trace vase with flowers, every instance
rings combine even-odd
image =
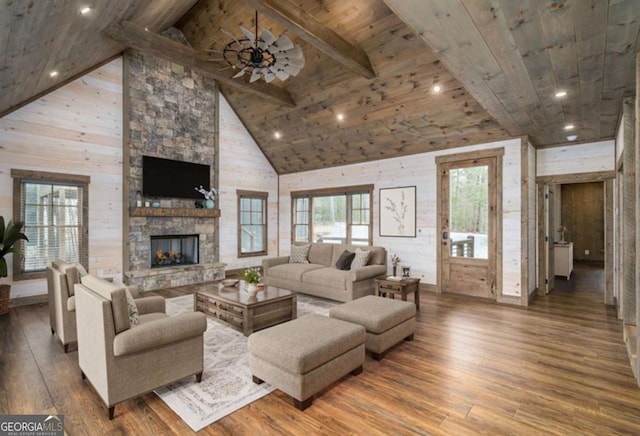
[[[391,262],[393,269],[393,276],[396,276],[397,271],[397,267],[400,261],[400,259],[396,254],[392,254],[391,257]]]
[[[242,273],[242,278],[245,283],[245,289],[250,297],[257,295],[257,286],[261,279],[261,275],[258,269],[254,268],[247,268]]]
[[[202,185],[199,185],[201,186],[195,188],[195,190],[202,194],[205,198],[206,202],[205,203],[207,209],[213,209],[215,205],[214,200],[217,193],[216,189],[212,187],[208,191],[204,189]]]

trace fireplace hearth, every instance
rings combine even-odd
[[[162,236],[151,236],[150,264],[152,268],[169,267],[183,265],[194,265],[199,263],[199,235],[164,235]]]

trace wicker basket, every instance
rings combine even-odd
[[[0,315],[4,315],[8,313],[9,309],[9,307],[10,285],[0,285]]]

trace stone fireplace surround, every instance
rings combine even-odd
[[[216,89],[214,80],[198,72],[131,49],[125,52],[124,73],[126,78],[124,90],[127,111],[124,115],[125,131],[125,197],[129,206],[125,227],[128,231],[128,238],[125,242],[125,281],[129,284],[136,285],[142,290],[151,290],[200,283],[224,278],[224,263],[219,263],[217,239],[218,216],[205,216],[195,213],[194,201],[170,198],[144,198],[161,203],[159,208],[135,209],[137,192],[142,190],[142,156],[146,155],[189,162],[211,165],[211,186],[216,186],[215,170],[217,153],[216,121]],[[182,235],[191,234],[199,236],[199,264],[154,268],[150,268],[151,235]],[[187,45],[185,38],[177,29],[170,28],[163,35]]]

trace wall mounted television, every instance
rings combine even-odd
[[[149,156],[143,156],[143,195],[151,197],[162,197],[195,199],[204,200],[204,196],[194,189],[202,185],[205,190],[210,190],[210,165],[192,163]]]

